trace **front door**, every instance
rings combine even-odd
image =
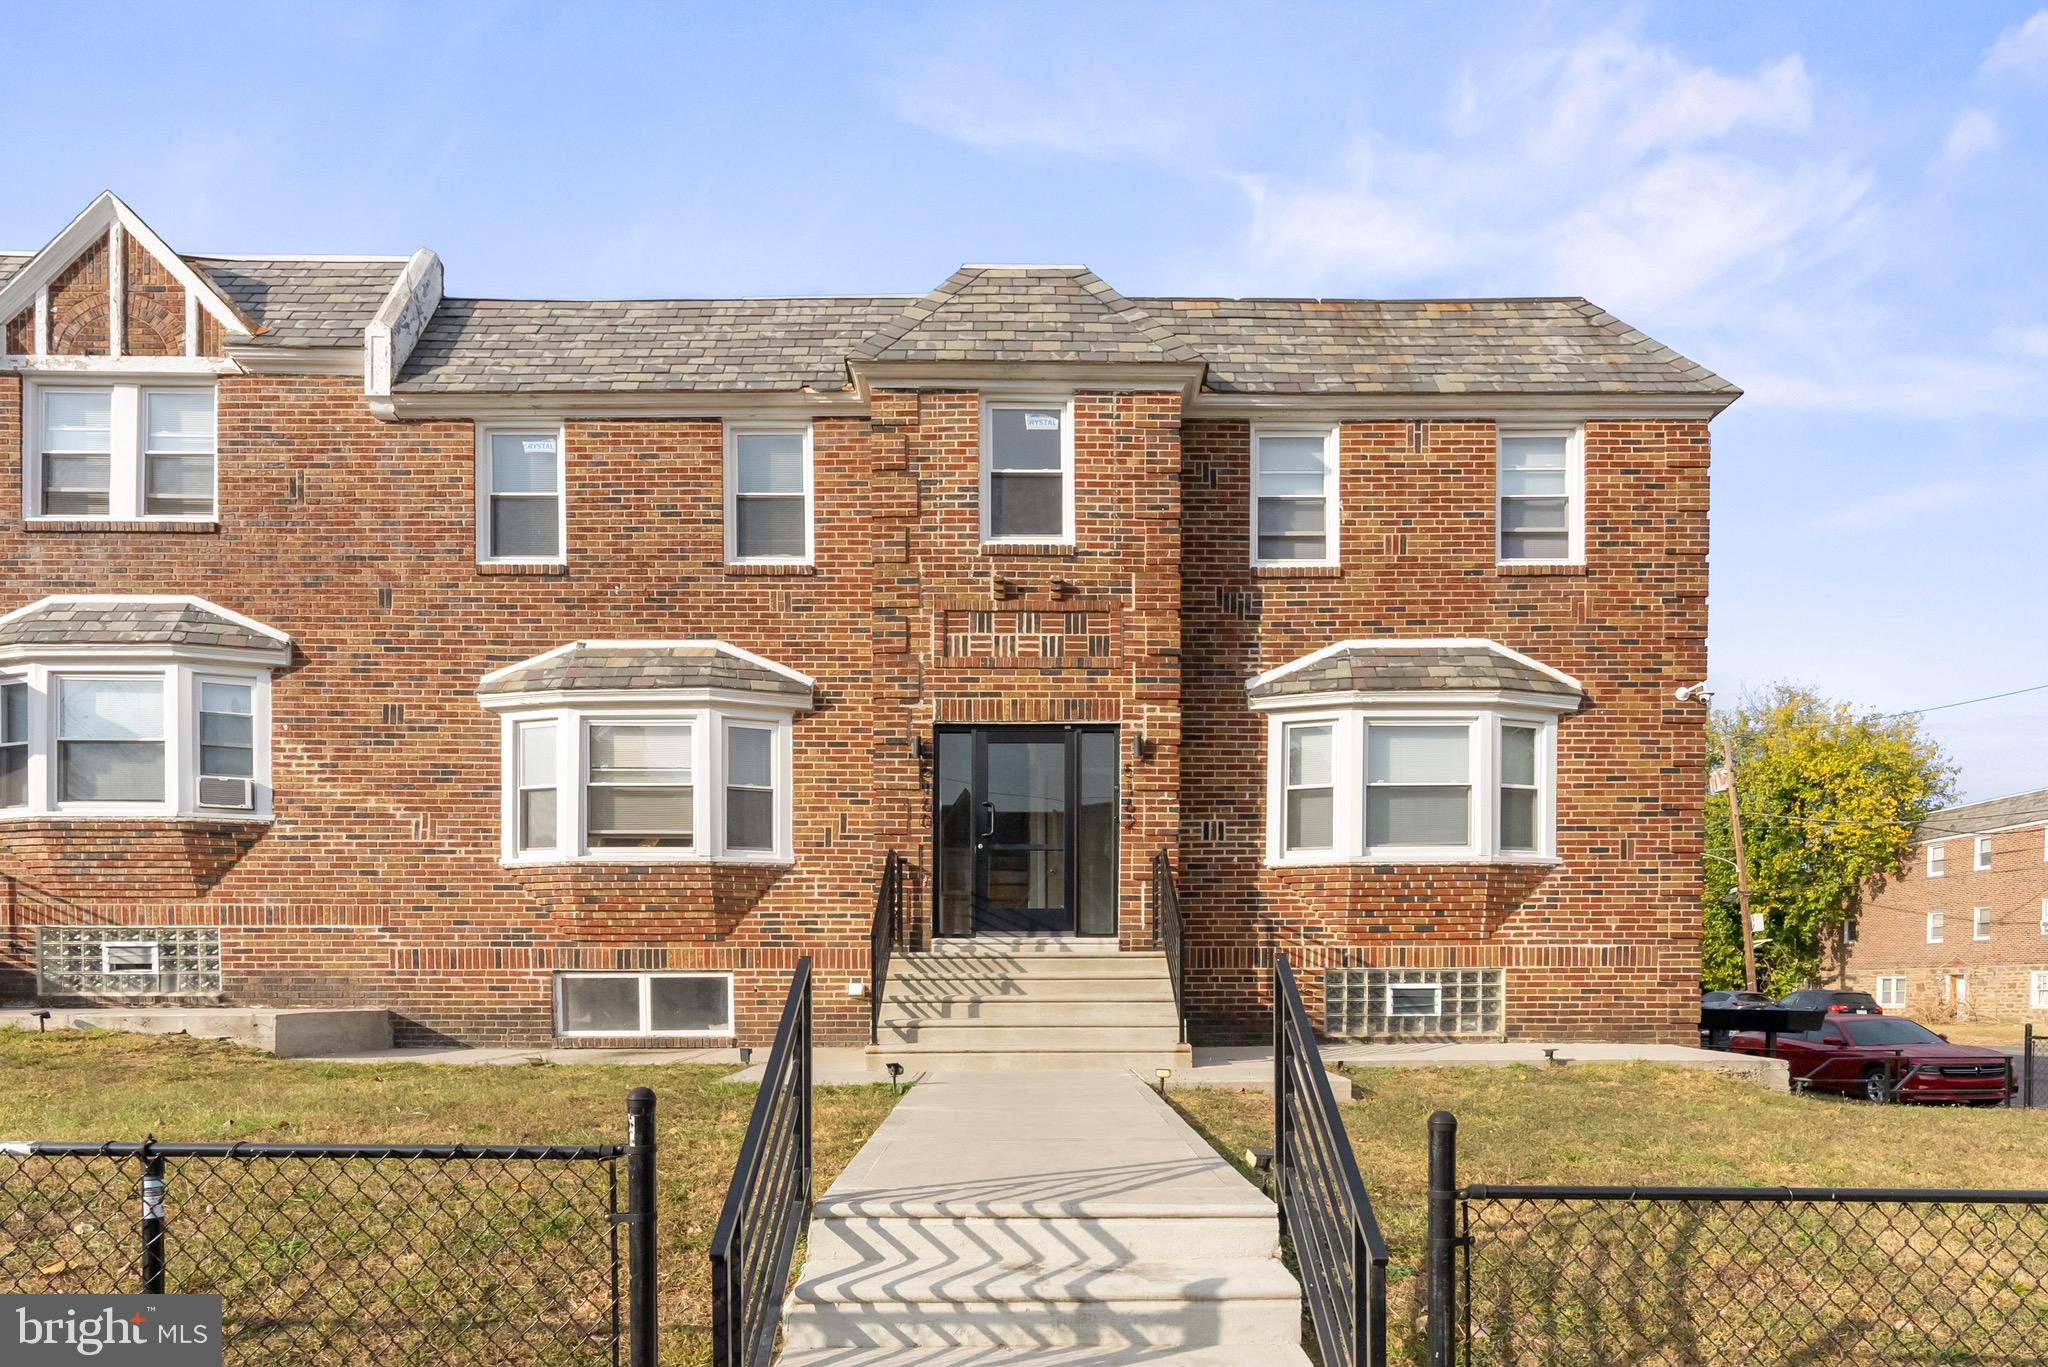
[[[980,933],[1113,935],[1116,931],[1117,734],[1113,729],[1072,727],[944,728],[937,733],[935,929],[939,935],[958,936]]]

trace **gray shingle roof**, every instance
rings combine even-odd
[[[1927,840],[1989,832],[2019,826],[2048,822],[2048,788],[1951,807],[1931,814],[1916,832],[1916,839]]]
[[[1508,691],[1577,701],[1580,690],[1549,672],[1535,668],[1487,642],[1462,642],[1431,645],[1350,645],[1319,660],[1247,688],[1252,701],[1316,694],[1352,692],[1376,693],[1442,690]]]
[[[1637,331],[1584,299],[1366,300],[1144,298],[1132,302],[1185,335],[1209,363],[1207,386],[1215,391],[1348,394],[1559,393],[1739,394],[1736,386]]]
[[[49,599],[0,623],[0,646],[158,645],[219,648],[265,652],[285,660],[291,653],[290,643],[252,629],[200,602],[176,599],[139,598],[114,600],[63,598]]]
[[[488,679],[478,690],[483,696],[578,691],[725,689],[786,699],[805,709],[812,705],[812,690],[808,685],[709,642],[618,643],[620,642],[576,642],[568,649],[538,657]]]
[[[901,295],[772,299],[603,301],[444,300],[402,369],[395,391],[407,393],[641,390],[776,390],[805,386],[836,391],[846,383],[845,358],[857,342],[903,308]]]
[[[899,315],[853,350],[856,359],[922,362],[1199,362],[1201,358],[1186,340],[1127,300],[1084,267],[965,266],[936,289],[907,305]]]
[[[188,256],[184,260],[207,277],[263,331],[251,341],[258,345],[285,347],[356,347],[362,345],[364,330],[404,268],[404,259],[359,260],[303,258],[246,259]]]
[[[33,257],[33,253],[19,253],[5,252],[0,254],[0,286],[4,286],[11,277]]]

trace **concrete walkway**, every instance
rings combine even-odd
[[[804,1268],[786,1316],[783,1367],[893,1367],[937,1363],[1166,1363],[1301,1367],[1299,1288],[1279,1260],[1275,1208],[1128,1071],[936,1072],[899,1104],[816,1206]]]

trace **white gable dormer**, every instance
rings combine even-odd
[[[140,364],[156,370],[216,368],[204,358],[224,354],[226,341],[253,336],[257,327],[206,276],[183,260],[125,203],[107,191],[0,284],[0,347],[4,347],[6,368],[123,369]]]

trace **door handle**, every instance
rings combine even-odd
[[[982,833],[982,840],[991,839],[995,833],[995,805],[992,801],[986,800],[980,804],[986,815],[987,819],[986,826]]]

